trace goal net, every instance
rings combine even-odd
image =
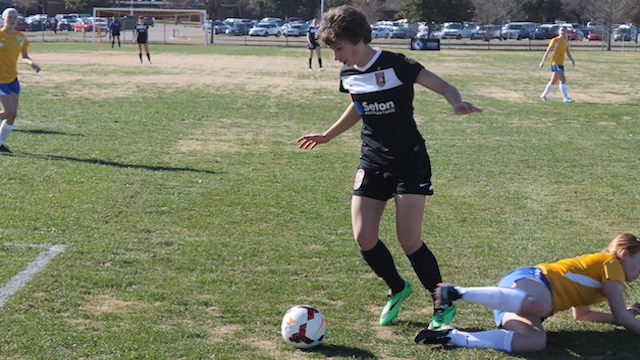
[[[150,27],[149,34],[149,43],[196,42],[208,45],[207,37],[206,22],[207,15],[206,10],[198,9],[165,9],[143,8],[117,8],[95,7],[93,11],[93,17],[105,19],[108,26],[114,15],[122,25],[121,32],[121,42],[134,40],[135,25],[139,16],[143,16]],[[93,29],[93,42],[100,41],[104,38],[110,37],[110,33],[102,26],[95,25]]]

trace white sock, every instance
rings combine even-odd
[[[545,97],[550,93],[554,86],[550,81],[546,86],[542,94],[541,93],[541,97]]]
[[[565,100],[568,100],[569,98],[566,84],[565,83],[561,83],[559,86],[559,88]]]
[[[487,348],[501,350],[508,352],[512,352],[512,341],[515,333],[513,331],[503,330],[495,330],[476,332],[464,332],[453,328],[447,336],[451,338],[450,343],[460,347],[477,348]]]
[[[488,287],[460,287],[456,286],[455,288],[462,297],[460,300],[472,302],[481,304],[497,310],[514,313],[519,313],[525,299],[528,294],[524,291],[516,288]]]
[[[10,125],[5,122],[4,120],[0,126],[0,144],[1,146],[8,137],[14,126],[15,125]]]

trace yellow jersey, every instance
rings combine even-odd
[[[607,299],[603,284],[608,280],[614,280],[626,285],[626,280],[624,271],[620,262],[615,255],[603,253],[595,253],[562,260],[554,263],[535,265],[543,270],[542,271],[551,285],[553,297],[553,313],[575,307],[586,306],[599,303]]]
[[[568,42],[564,37],[557,36],[550,41],[549,46],[553,49],[551,61],[550,65],[563,65],[566,51],[569,46]]]
[[[9,83],[16,79],[18,74],[17,67],[17,61],[19,56],[22,51],[28,49],[29,43],[25,35],[21,32],[16,30],[13,35],[9,35],[5,32],[5,28],[0,28],[0,83],[5,84]]]

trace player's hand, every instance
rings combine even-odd
[[[453,106],[454,113],[459,114],[467,114],[475,112],[482,112],[483,110],[479,108],[476,107],[470,103],[466,102],[462,102]]]
[[[37,73],[41,70],[40,66],[39,66],[35,63],[32,62],[31,66],[36,72]]]
[[[544,62],[542,62],[539,64],[539,68],[543,68],[544,64]]]
[[[323,134],[309,134],[301,137],[297,140],[300,149],[311,149],[315,148],[318,144],[330,142],[330,139]]]
[[[636,317],[639,315],[640,315],[640,303],[635,303],[627,308],[627,309],[632,315]]]

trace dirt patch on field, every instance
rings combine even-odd
[[[56,53],[33,53],[32,58],[44,69],[38,74],[20,64],[20,81],[27,86],[31,84],[57,86],[64,90],[64,96],[99,98],[127,97],[144,89],[163,91],[168,88],[203,90],[215,92],[244,91],[264,91],[266,96],[287,96],[294,98],[314,90],[323,89],[333,92],[337,89],[340,64],[332,60],[330,51],[323,51],[326,72],[317,72],[317,60],[312,61],[316,71],[309,72],[305,50],[296,56],[255,56],[200,54],[152,53],[152,65],[143,56],[144,64],[140,63],[137,50],[132,47],[131,51],[82,52],[67,56]],[[517,102],[538,102],[540,94],[548,81],[549,73],[533,67],[519,76],[536,81],[523,84],[521,79],[505,77],[501,82],[490,81],[478,84],[469,91],[463,91],[463,97],[473,102],[475,96],[486,96],[502,100]],[[606,87],[592,85],[593,70],[587,64],[583,68],[571,67],[568,72],[570,96],[580,102],[618,104],[628,102],[635,94],[632,84],[611,84]],[[432,54],[411,53],[431,71],[446,79],[462,73],[480,75],[490,80],[506,76],[499,66],[478,65],[472,61],[460,62],[458,58],[440,54],[435,59]],[[555,102],[560,96],[557,85],[550,96]],[[453,67],[453,59],[458,59]],[[581,82],[590,86],[580,86]],[[416,87],[416,91],[425,91]]]
[[[62,85],[69,96],[89,96],[93,98],[123,97],[132,95],[141,87],[157,86],[161,89],[172,88],[203,88],[215,91],[238,88],[249,91],[267,90],[271,96],[286,94],[297,96],[307,90],[321,87],[336,90],[338,66],[326,65],[328,71],[308,73],[306,58],[295,57],[213,55],[185,55],[166,53],[152,54],[152,65],[143,57],[144,63],[140,63],[137,52],[126,53],[116,51],[95,53],[79,53],[72,56],[62,56],[56,53],[42,53],[32,54],[32,58],[43,68],[39,74],[20,67],[20,81],[25,85],[46,83],[52,86]]]

